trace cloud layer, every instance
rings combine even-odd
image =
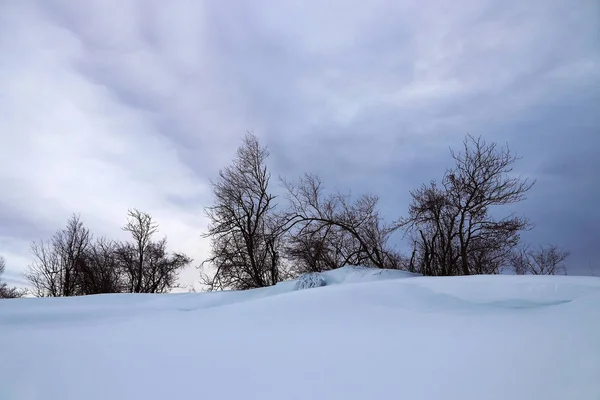
[[[254,130],[270,148],[272,173],[293,177],[305,172],[319,172],[331,187],[379,193],[388,218],[402,216],[408,203],[408,190],[427,180],[438,178],[449,163],[448,146],[458,146],[467,132],[506,143],[523,157],[517,172],[539,179],[528,200],[517,211],[527,213],[538,225],[527,239],[539,243],[553,242],[570,249],[574,273],[589,273],[588,262],[600,273],[600,221],[599,138],[600,118],[600,5],[593,0],[579,2],[577,7],[567,0],[517,2],[487,1],[419,1],[321,2],[239,1],[226,5],[209,1],[102,1],[33,0],[0,4],[0,216],[0,252],[8,259],[7,277],[18,283],[18,274],[29,263],[28,243],[46,237],[63,225],[71,213],[78,212],[94,233],[118,236],[128,207],[137,207],[154,214],[174,249],[188,252],[199,262],[206,254],[209,244],[199,238],[206,225],[202,210],[211,200],[208,179],[230,160],[245,130]],[[196,279],[192,268],[181,277],[187,285]]]

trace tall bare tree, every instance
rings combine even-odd
[[[415,260],[421,264],[415,268],[426,274],[448,275],[490,273],[497,273],[508,260],[512,250],[519,242],[520,232],[531,227],[528,219],[511,214],[501,219],[495,219],[491,212],[494,207],[516,203],[525,199],[525,195],[534,183],[513,175],[513,165],[519,159],[510,152],[509,147],[501,148],[495,143],[488,143],[480,137],[476,138],[469,135],[463,142],[463,152],[458,153],[450,151],[456,165],[447,170],[439,186],[434,182],[411,193],[413,199],[409,209],[409,216],[402,221],[415,242]]]
[[[413,200],[409,207],[409,217],[405,222],[414,245],[410,268],[426,275],[459,275],[459,252],[457,242],[457,221],[458,213],[451,203],[443,187],[439,188],[435,182],[431,182],[429,186],[424,185],[420,188],[411,192]]]
[[[125,274],[125,284],[130,292],[137,293],[160,293],[170,290],[176,282],[179,271],[192,261],[188,256],[182,253],[167,253],[167,239],[163,238],[157,241],[153,241],[153,236],[158,230],[158,224],[154,222],[151,215],[134,209],[128,211],[128,221],[123,229],[131,234],[133,241],[120,244],[115,251],[115,255]]]
[[[284,229],[284,223],[276,214],[275,196],[270,192],[270,174],[267,169],[266,163],[269,153],[266,147],[262,145],[255,135],[248,133],[245,137],[242,145],[238,148],[236,156],[231,165],[220,171],[218,180],[212,183],[213,192],[215,197],[215,205],[206,208],[206,214],[210,221],[207,233],[203,236],[211,239],[212,249],[210,257],[202,263],[201,268],[208,265],[214,268],[214,274],[201,273],[201,278],[210,290],[230,288],[235,289],[248,289],[273,285],[282,280],[285,274],[280,254]]]
[[[123,229],[131,234],[132,238],[132,243],[129,247],[128,254],[132,257],[124,264],[129,275],[130,292],[138,293],[142,292],[145,262],[149,252],[149,248],[152,242],[152,236],[158,230],[158,225],[154,222],[149,214],[140,211],[136,209],[128,210],[128,220]]]
[[[79,215],[74,215],[68,220],[66,228],[57,231],[48,242],[41,241],[32,243],[32,251],[35,259],[24,275],[32,285],[35,294],[39,296],[49,296],[53,297],[70,296],[81,294],[81,289],[79,280],[82,268],[85,262],[85,256],[90,246],[91,236],[90,231],[83,225]]]

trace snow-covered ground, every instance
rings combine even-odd
[[[163,295],[104,295],[73,298],[0,300],[0,399],[21,400],[164,399],[328,399],[341,399],[550,400],[600,400],[600,278],[582,277],[485,276],[441,278],[417,277],[402,272],[346,268],[322,275],[326,286],[297,290],[305,286],[291,280],[271,288],[242,292],[194,293]]]

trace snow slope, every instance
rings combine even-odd
[[[111,399],[319,399],[433,399],[482,400],[553,399],[600,400],[600,278],[584,277],[486,276],[439,278],[421,277],[398,271],[347,268],[322,274],[327,286],[297,290],[295,281],[285,282],[274,287],[243,292],[193,293],[162,295],[104,295],[75,298],[0,300],[0,399],[32,400]]]

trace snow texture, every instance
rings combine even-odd
[[[320,287],[328,285],[325,279],[320,273],[307,273],[300,276],[297,281],[295,287],[296,290],[300,290],[304,289]]]
[[[600,277],[534,276],[423,277],[399,271],[385,271],[362,268],[345,268],[320,274],[327,286],[306,290],[296,290],[297,281],[284,282],[272,287],[241,292],[183,293],[164,295],[117,294],[70,298],[0,300],[0,399],[16,400],[184,399],[193,398],[234,399],[332,399],[515,400],[599,400],[600,392]]]

